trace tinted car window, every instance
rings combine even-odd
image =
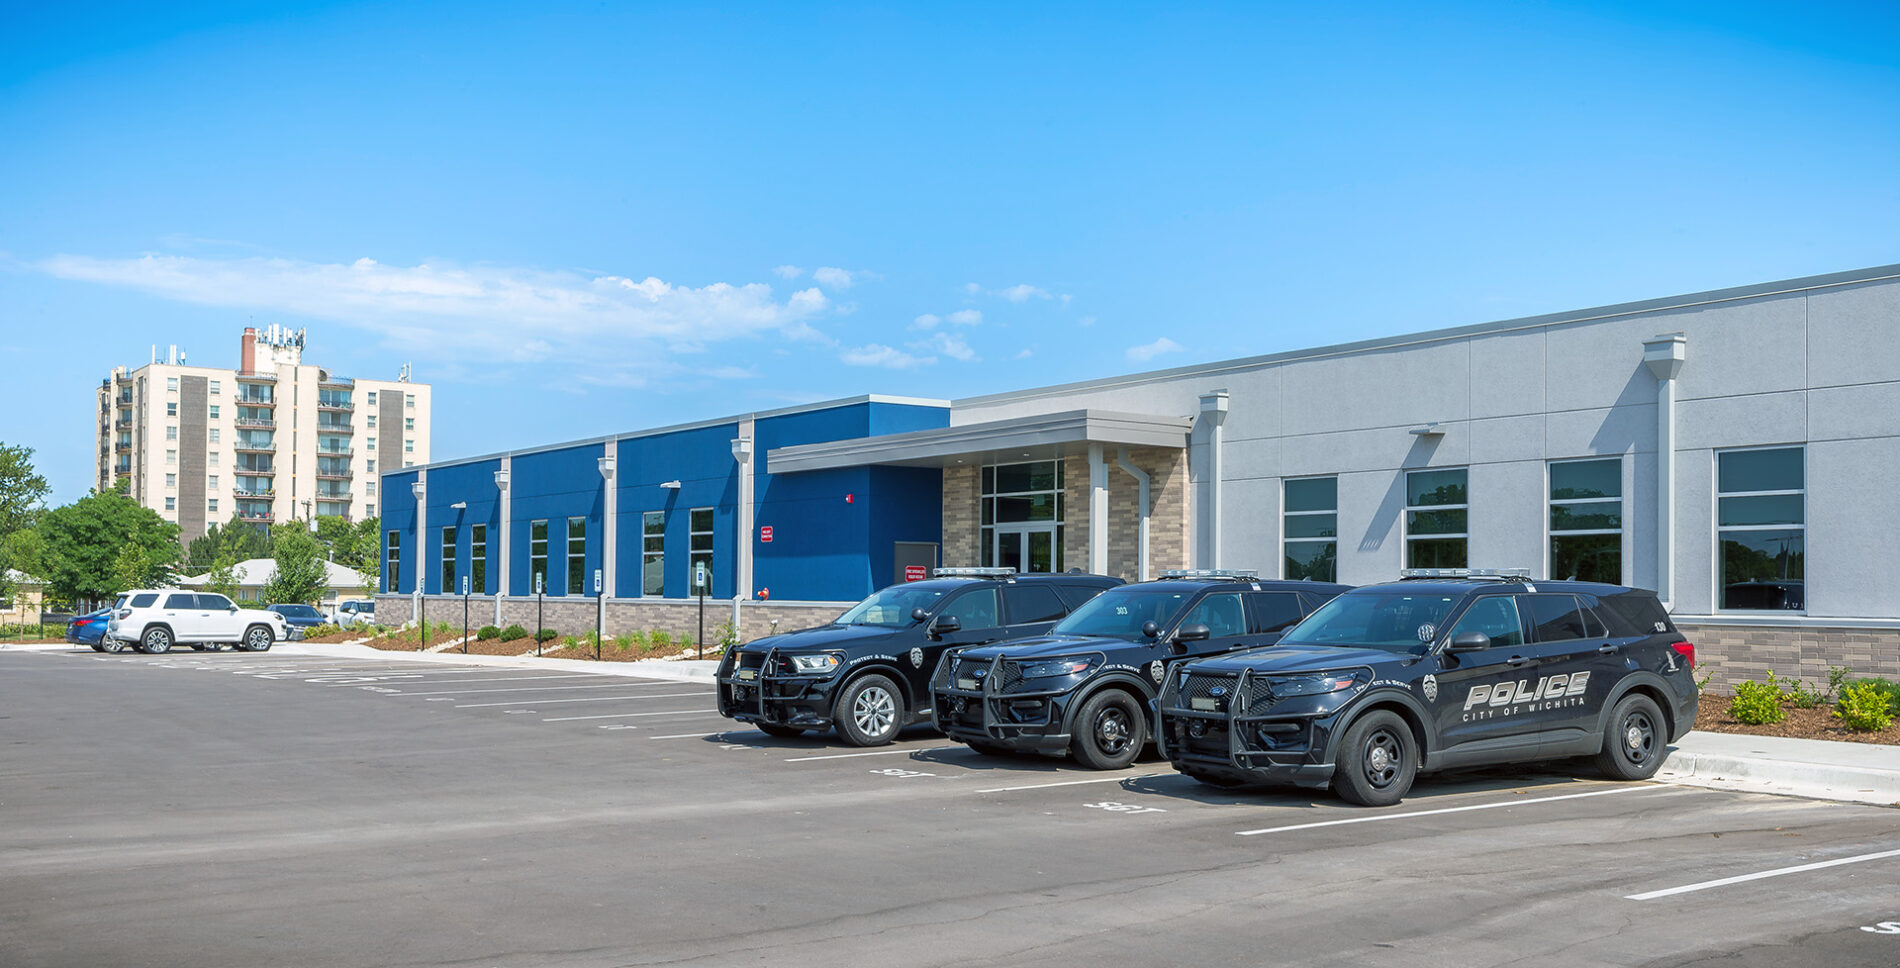
[[[1187,595],[1181,592],[1114,589],[1104,592],[1082,605],[1056,626],[1055,632],[1068,635],[1099,635],[1134,640],[1146,638],[1141,630],[1146,622],[1152,621],[1158,626],[1165,628],[1186,603]]]
[[[1212,638],[1247,635],[1245,615],[1239,593],[1217,593],[1209,595],[1192,607],[1184,618],[1182,624],[1206,624]]]
[[[227,610],[233,606],[230,600],[224,596],[215,594],[202,594],[198,596],[200,609]]]
[[[197,595],[173,593],[168,595],[164,606],[166,609],[183,610],[198,610]]]
[[[1058,584],[1054,586],[1059,596],[1065,601],[1068,611],[1073,611],[1092,599],[1105,590],[1105,586],[1093,585],[1067,584]]]
[[[158,596],[154,593],[146,593],[133,596],[131,603],[132,607],[139,608],[145,608],[150,607],[155,604]]]
[[[1490,638],[1493,647],[1520,646],[1525,643],[1517,604],[1511,596],[1488,596],[1475,601],[1460,618],[1451,631],[1452,637],[1471,632],[1483,633]]]
[[[1303,614],[1298,594],[1287,592],[1257,593],[1248,596],[1253,606],[1252,633],[1257,634],[1266,634],[1283,631],[1299,621]]]
[[[1051,622],[1059,619],[1067,612],[1062,602],[1051,588],[1041,585],[1007,585],[1002,591],[1010,624]]]
[[[964,592],[951,600],[940,614],[957,617],[961,628],[967,630],[993,628],[998,624],[998,609],[996,588],[985,588]]]
[[[1577,598],[1571,595],[1538,594],[1522,596],[1536,641],[1547,642],[1579,639],[1590,636],[1590,624]]]
[[[1626,593],[1611,596],[1600,601],[1597,613],[1611,625],[1611,634],[1619,636],[1638,636],[1666,633],[1670,628],[1668,616],[1658,600],[1647,595]]]
[[[1282,644],[1294,642],[1327,645],[1345,644],[1422,655],[1436,637],[1438,624],[1446,619],[1461,597],[1437,593],[1377,593],[1341,594],[1328,602],[1288,633]]]

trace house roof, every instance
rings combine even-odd
[[[266,583],[277,566],[273,558],[255,558],[240,562],[234,567],[235,583],[240,587],[260,587]],[[326,587],[338,589],[360,588],[369,586],[369,579],[358,571],[326,560]],[[209,582],[210,573],[180,578],[179,584],[185,586],[200,586]]]

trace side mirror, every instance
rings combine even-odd
[[[237,606],[233,605],[229,607],[228,612],[231,614],[236,614],[239,610]]]
[[[1483,632],[1467,632],[1454,636],[1449,645],[1449,651],[1456,652],[1480,651],[1491,647],[1491,638]]]
[[[1151,620],[1143,623],[1141,627],[1141,631],[1143,635],[1150,639],[1158,638],[1160,632],[1160,628],[1156,622]]]
[[[956,616],[950,615],[939,616],[932,626],[932,632],[938,636],[959,631],[961,627],[960,621]]]
[[[928,612],[923,608],[919,607],[913,609],[910,616],[914,622],[922,622],[927,621],[929,617]]]
[[[1176,642],[1183,643],[1208,640],[1211,636],[1211,630],[1206,624],[1194,623],[1181,627],[1174,638]]]

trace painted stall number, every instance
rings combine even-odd
[[[1162,808],[1146,807],[1113,801],[1103,801],[1084,804],[1085,808],[1094,808],[1112,812],[1128,814],[1136,814],[1154,812],[1168,812]]]
[[[1900,935],[1900,921],[1885,921],[1871,926],[1862,926],[1860,930],[1876,934],[1895,935]]]
[[[936,774],[924,772],[892,768],[868,771],[873,774],[896,777],[927,777],[936,776]]]

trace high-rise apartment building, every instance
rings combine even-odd
[[[407,365],[395,380],[354,379],[302,361],[305,331],[275,326],[242,331],[240,365],[234,369],[190,365],[176,345],[161,359],[155,346],[150,364],[133,369],[116,367],[98,390],[99,448],[97,488],[117,488],[181,527],[181,540],[188,542],[234,514],[261,524],[335,514],[355,520],[378,516],[380,473],[430,461],[430,386],[409,381]]]

